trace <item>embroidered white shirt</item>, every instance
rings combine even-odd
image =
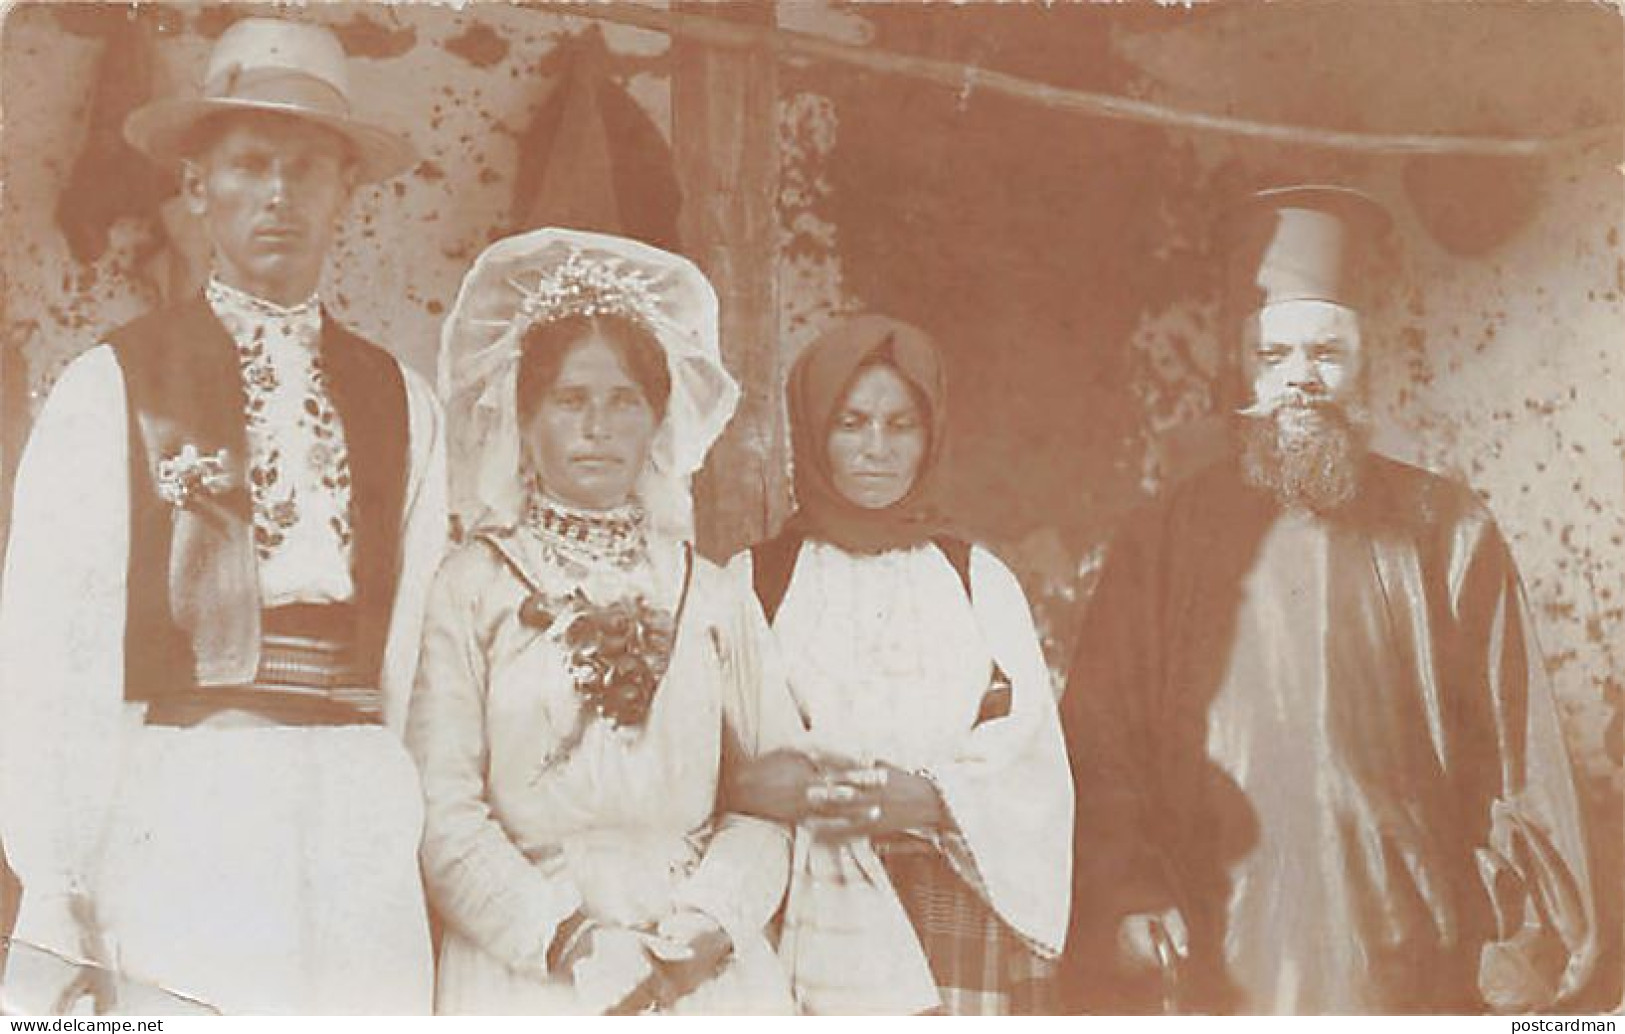
[[[297,307],[283,308],[211,278],[206,290],[207,301],[237,346],[245,393],[249,475],[262,601],[268,607],[292,603],[345,602],[354,596],[350,470],[344,429],[329,396],[319,349],[322,323],[321,307],[315,295]]]

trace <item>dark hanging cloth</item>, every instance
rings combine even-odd
[[[1062,708],[1077,788],[1074,913],[1062,975],[1076,1008],[1141,1012],[1173,992],[1181,1009],[1198,1012],[1480,1012],[1479,977],[1517,971],[1546,997],[1584,987],[1597,947],[1583,825],[1557,715],[1512,557],[1487,510],[1466,487],[1373,454],[1361,475],[1361,497],[1324,521],[1313,551],[1283,551],[1282,543],[1306,541],[1269,496],[1245,484],[1235,461],[1208,466],[1131,519],[1113,544],[1078,637]],[[1117,932],[1123,917],[1175,907],[1189,924],[1190,959],[1172,983],[1143,982],[1117,969]],[[1258,634],[1264,618],[1293,633],[1275,644]],[[1314,585],[1315,591],[1280,593],[1282,585]]]
[[[672,157],[664,135],[632,97],[609,74],[607,50],[600,33],[593,28],[567,44],[566,65],[552,93],[519,141],[519,162],[515,182],[511,232],[553,226],[619,234],[679,252],[678,217],[682,199]]]
[[[113,9],[103,51],[96,67],[85,142],[57,202],[56,219],[75,261],[86,265],[100,258],[108,246],[110,229],[117,220],[129,216],[150,217],[174,188],[173,175],[149,162],[123,139],[122,126],[129,112],[149,99],[152,89],[152,49],[146,24],[138,17],[127,17],[122,9]]]

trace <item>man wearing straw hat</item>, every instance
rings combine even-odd
[[[1596,953],[1583,830],[1557,715],[1513,558],[1488,511],[1470,489],[1366,449],[1365,381],[1377,347],[1359,313],[1380,282],[1372,260],[1388,215],[1372,198],[1344,188],[1298,187],[1257,194],[1232,223],[1235,263],[1229,300],[1241,335],[1241,374],[1252,395],[1234,421],[1231,450],[1157,500],[1114,542],[1084,623],[1063,704],[1078,790],[1076,894],[1066,976],[1088,1009],[1168,1007],[1207,1012],[1314,1014],[1522,1010],[1559,1004],[1585,984]]]
[[[13,528],[0,598],[0,820],[24,889],[17,937],[235,1013],[413,1013],[430,1009],[431,951],[416,858],[422,814],[415,769],[398,741],[415,661],[426,589],[446,537],[440,416],[427,384],[332,320],[315,293],[334,228],[355,187],[406,171],[415,161],[408,142],[352,113],[343,51],[332,33],[311,24],[255,18],[238,21],[215,44],[201,98],[160,100],[131,113],[124,130],[131,143],[156,160],[181,162],[183,197],[212,242],[213,273],[202,293],[117,330],[66,368],[43,409],[19,468]],[[45,1012],[77,1008],[75,987],[9,988],[14,1000]],[[120,1007],[99,984],[96,1008]]]

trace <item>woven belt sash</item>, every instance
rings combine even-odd
[[[263,614],[260,662],[254,681],[246,686],[202,687],[158,695],[147,708],[146,724],[189,727],[226,711],[248,712],[276,724],[296,726],[371,724],[382,723],[382,699],[379,689],[365,685],[370,680],[356,660],[354,607],[340,604],[298,604],[266,610]]]

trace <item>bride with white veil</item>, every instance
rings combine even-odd
[[[733,413],[739,390],[719,361],[716,294],[688,260],[631,240],[573,231],[542,230],[497,242],[469,272],[443,334],[439,378],[447,413],[451,505],[468,539],[444,564],[431,601],[407,738],[423,772],[427,810],[423,862],[431,901],[446,923],[438,976],[437,1010],[451,1013],[774,1012],[791,1009],[786,983],[763,932],[782,899],[788,864],[788,834],[772,822],[714,812],[723,751],[751,754],[782,737],[794,716],[761,713],[757,685],[775,676],[759,650],[767,632],[756,604],[693,549],[690,478]]]

